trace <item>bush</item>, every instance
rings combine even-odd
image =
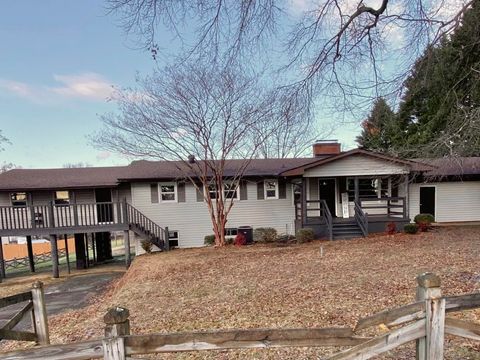
[[[431,228],[431,225],[434,221],[434,217],[430,214],[419,214],[415,216],[414,221],[417,224],[420,231],[424,232]]]
[[[394,235],[397,231],[396,223],[392,222],[389,222],[386,227],[386,231],[388,235]]]
[[[204,237],[204,244],[210,246],[210,245],[214,245],[215,243],[215,235],[211,234],[213,235],[208,235]]]
[[[418,225],[414,223],[404,224],[404,232],[410,234],[416,234],[418,231]]]
[[[257,228],[255,229],[253,234],[253,238],[255,242],[263,242],[268,243],[273,242],[276,240],[277,236],[277,230],[273,228],[269,227],[265,227],[267,228]]]
[[[246,245],[246,237],[242,233],[238,233],[236,237],[235,238],[234,244],[237,246],[241,246]]]
[[[298,243],[302,243],[309,242],[315,239],[315,234],[313,229],[309,228],[304,228],[299,230],[298,230],[296,234],[296,238]]]
[[[145,240],[141,240],[141,246],[145,253],[150,254],[152,251],[153,243],[149,240],[143,239]]]
[[[226,245],[230,245],[234,243],[235,237],[231,236],[227,236],[229,237],[225,237],[225,243]]]
[[[281,234],[277,236],[276,241],[277,242],[282,243],[286,243],[290,241],[295,240],[295,236],[286,234]]]

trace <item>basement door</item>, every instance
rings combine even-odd
[[[435,211],[436,203],[435,205],[436,192],[436,188],[433,186],[423,186],[425,187],[420,187],[420,213],[425,214],[431,214],[435,219]]]

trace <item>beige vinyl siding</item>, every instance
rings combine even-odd
[[[409,172],[409,168],[404,165],[389,161],[379,159],[364,155],[355,155],[346,157],[305,171],[304,177],[325,177],[348,176],[380,175],[405,174]]]
[[[78,190],[74,190],[75,196],[75,202],[78,204],[90,204],[95,202],[95,196],[94,189],[80,189]],[[69,195],[72,196],[72,190]]]
[[[33,205],[48,205],[54,198],[53,191],[32,191],[34,192],[30,192]]]
[[[409,189],[409,194],[410,202],[409,206],[410,216],[413,219],[420,211],[420,187],[425,186],[434,186],[436,189],[436,222],[452,222],[475,221],[480,221],[480,181],[470,181],[466,182],[456,181],[454,182],[428,183],[422,184],[410,184]]]
[[[0,192],[0,206],[11,206],[10,193],[8,192]]]
[[[207,206],[204,202],[197,202],[195,188],[188,182],[185,187],[186,202],[180,203],[151,203],[150,190],[150,183],[133,183],[132,192],[133,205],[145,215],[162,227],[168,226],[170,230],[179,230],[179,247],[194,247],[203,246],[204,236],[213,233]],[[227,227],[251,226],[255,227],[275,227],[279,233],[294,232],[294,208],[292,198],[291,186],[287,186],[287,199],[257,200],[257,187],[255,182],[247,182],[247,188],[248,200],[236,200],[228,218]]]

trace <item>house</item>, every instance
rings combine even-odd
[[[480,160],[476,158],[460,159],[456,162],[443,160],[402,159],[360,149],[341,152],[339,143],[335,141],[322,141],[313,145],[313,156],[308,158],[282,159],[255,159],[251,161],[241,182],[224,190],[225,195],[234,199],[234,205],[228,219],[226,234],[234,237],[239,226],[262,227],[275,227],[279,233],[293,234],[300,228],[311,227],[319,237],[334,239],[363,236],[373,232],[383,232],[388,223],[395,222],[399,230],[418,213],[431,213],[438,222],[480,221]],[[66,234],[75,234],[77,267],[85,266],[85,250],[87,233],[93,241],[95,255],[98,260],[111,258],[110,232],[124,231],[127,245],[133,236],[137,253],[141,252],[140,239],[149,238],[160,249],[168,249],[172,246],[185,247],[203,246],[204,236],[213,232],[203,196],[185,177],[185,173],[179,170],[182,162],[154,161],[141,160],[122,167],[51,169],[15,169],[0,175],[0,236],[27,236],[27,244],[33,236],[49,236],[55,252],[57,240]],[[235,172],[242,160],[227,160],[225,172],[227,177]]]

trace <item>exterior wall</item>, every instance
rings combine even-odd
[[[404,174],[409,173],[408,167],[397,163],[386,161],[363,155],[354,155],[307,170],[304,175],[306,177],[325,177],[348,176],[379,175]]]
[[[409,189],[409,205],[410,217],[413,219],[420,211],[420,187],[425,186],[436,186],[436,222],[453,222],[476,221],[480,221],[480,181],[452,181],[450,182],[444,182],[417,184],[410,184]]]
[[[133,183],[132,188],[132,204],[145,215],[162,227],[167,227],[171,230],[179,231],[179,247],[194,247],[203,246],[204,236],[213,233],[211,222],[206,204],[202,201],[198,202],[196,198],[196,190],[191,184],[187,183],[185,189],[186,201],[181,203],[151,203],[150,183]],[[227,227],[235,228],[240,226],[265,227],[275,227],[279,233],[293,233],[295,213],[292,196],[292,187],[287,183],[286,199],[257,200],[257,188],[255,182],[247,182],[247,200],[236,200],[228,218]]]

